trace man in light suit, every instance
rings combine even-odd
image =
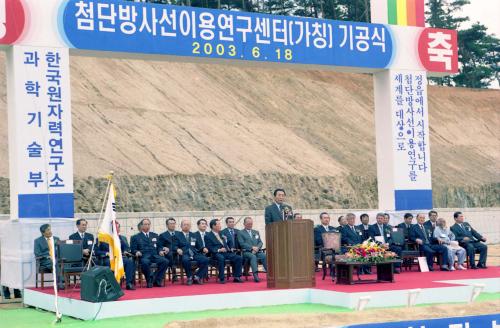
[[[481,242],[486,242],[486,238],[484,237],[471,227],[471,226],[468,222],[464,222],[465,218],[462,212],[455,212],[454,215],[455,224],[450,228],[455,235],[456,239],[459,243],[466,251],[469,258],[469,264],[472,269],[486,269],[487,251],[487,246]],[[480,254],[480,258],[476,266],[475,259],[475,253],[477,250]]]
[[[165,252],[159,247],[158,242],[159,236],[155,233],[150,231],[151,221],[148,219],[143,219],[140,223],[141,231],[131,238],[131,253],[140,258],[140,262],[141,268],[147,282],[147,288],[152,288],[153,286],[161,287],[162,280],[164,279],[166,270],[169,262],[165,257]],[[150,267],[152,263],[157,263],[157,269],[154,275],[151,274],[151,269]]]
[[[260,282],[258,275],[258,260],[260,260],[263,265],[266,272],[267,272],[267,267],[266,254],[262,250],[263,242],[258,231],[252,229],[253,225],[253,219],[250,217],[245,217],[243,224],[246,229],[239,231],[238,237],[238,241],[241,248],[243,252],[243,258],[250,262],[250,266],[252,270],[254,280],[256,283]]]
[[[293,219],[293,214],[292,207],[284,203],[285,198],[286,194],[284,189],[279,188],[273,191],[274,199],[274,203],[270,205],[265,208],[265,221],[266,225],[271,223],[276,222]]]
[[[42,269],[46,272],[52,272],[53,265],[52,258],[57,255],[57,250],[59,238],[53,235],[49,224],[44,224],[40,226],[41,236],[34,240],[34,252],[35,258],[38,260],[40,272]],[[59,289],[64,289],[64,281],[60,271],[59,265],[55,264],[56,269],[57,285]]]
[[[241,278],[242,270],[242,257],[231,251],[230,247],[228,245],[225,236],[220,235],[221,227],[220,219],[211,219],[210,224],[211,232],[205,236],[205,242],[207,247],[215,260],[216,260],[218,269],[218,283],[225,284],[225,276],[224,272],[226,259],[230,261],[232,265],[235,283],[244,283]]]
[[[93,247],[94,241],[94,236],[86,231],[88,222],[84,219],[77,219],[76,224],[78,231],[70,235],[69,238],[70,240],[81,241],[82,247],[83,257],[87,259],[90,257],[90,253]]]

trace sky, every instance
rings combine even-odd
[[[462,12],[464,16],[469,16],[471,23],[466,24],[462,27],[467,27],[471,24],[479,21],[480,23],[484,25],[488,28],[488,32],[494,34],[500,38],[500,0],[471,0],[469,5],[464,6]]]

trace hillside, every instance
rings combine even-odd
[[[71,68],[74,160],[75,166],[77,205],[80,211],[95,211],[100,209],[99,200],[103,184],[102,178],[110,169],[116,172],[122,210],[134,211],[242,208],[260,208],[268,202],[270,190],[277,186],[283,186],[289,191],[291,203],[300,208],[376,208],[376,173],[372,79],[370,75],[348,74],[321,71],[278,69],[200,64],[72,57]],[[500,206],[500,91],[429,87],[429,98],[431,134],[431,155],[436,207]],[[0,60],[0,157],[7,158],[7,134],[4,56]],[[1,161],[0,172],[1,211],[6,213],[8,162]]]

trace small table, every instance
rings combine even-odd
[[[347,284],[351,285],[356,284],[371,283],[390,282],[394,282],[394,264],[403,262],[400,260],[391,260],[387,261],[374,263],[366,262],[343,262],[337,261],[335,262],[336,276],[337,284]],[[353,277],[354,268],[362,266],[377,266],[377,279],[360,279],[359,274],[357,280],[354,280]]]

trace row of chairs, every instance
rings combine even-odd
[[[82,248],[81,241],[63,240],[57,244],[57,257],[58,261],[57,265],[60,271],[60,275],[64,278],[65,288],[69,288],[70,279],[73,278],[75,286],[81,274],[85,268],[86,262],[82,256]],[[40,267],[40,258],[36,258],[36,289],[40,284],[41,288],[45,288],[45,282],[53,283],[52,276],[52,270],[47,268]],[[179,257],[175,253],[174,262],[167,272],[164,278],[164,285],[167,281],[175,282],[174,276],[177,272],[178,267],[181,284],[184,284],[186,276],[183,267],[180,263]],[[136,281],[141,288],[146,280],[139,264],[139,258],[133,257],[136,264]],[[209,276],[203,278],[207,280],[211,277],[217,275],[217,265],[214,259],[210,259],[209,264]],[[245,260],[243,264],[243,274],[248,281],[250,262]],[[231,263],[227,259],[225,265],[227,278],[231,277]],[[197,267],[197,262],[193,260],[191,264],[194,271]],[[102,259],[94,259],[98,264],[102,264]],[[152,263],[152,271],[156,270],[156,264]],[[50,278],[46,278],[50,272]],[[258,271],[261,273],[264,271]]]
[[[341,254],[341,232],[324,232],[322,235],[323,247],[316,247],[315,250],[316,254],[319,254],[318,265],[321,265],[323,272],[323,280],[325,279],[329,268],[331,276],[333,271],[335,255]],[[403,246],[403,249],[401,254],[402,268],[407,271],[411,271],[414,264],[415,265],[419,265],[418,261],[418,257],[423,256],[421,251],[419,245],[413,242],[406,240],[402,230],[398,229],[397,231],[391,231],[391,239],[397,244]],[[440,254],[436,254],[435,261],[440,267],[442,264],[442,257]],[[467,268],[469,268],[469,262],[467,256],[465,262]],[[346,247],[348,250],[349,246]]]

